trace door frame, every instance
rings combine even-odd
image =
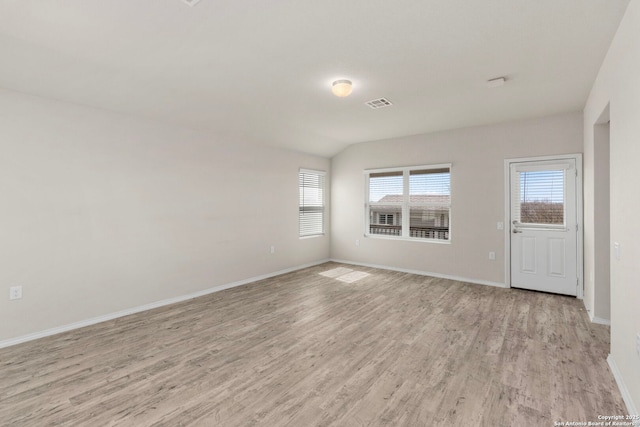
[[[504,197],[505,195],[504,216],[505,220],[504,227],[505,251],[505,286],[511,289],[511,208],[510,173],[511,165],[514,163],[562,160],[575,160],[576,170],[577,174],[576,179],[576,222],[578,227],[577,236],[577,277],[578,281],[577,286],[577,299],[583,299],[584,295],[584,276],[583,278],[584,264],[583,231],[583,166],[581,153],[574,154],[566,154],[547,156],[543,156],[520,158],[512,158],[504,160]]]

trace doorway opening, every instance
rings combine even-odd
[[[593,302],[593,312],[589,313],[592,321],[606,324],[610,323],[611,310],[610,305],[610,287],[611,283],[610,276],[610,186],[610,118],[609,105],[606,106],[593,128],[594,134],[593,205],[593,241],[589,256],[591,256],[587,289],[589,293],[588,298]]]

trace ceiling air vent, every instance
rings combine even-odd
[[[182,0],[183,2],[192,7],[194,6],[202,0]]]
[[[390,101],[385,98],[378,98],[380,99],[375,99],[364,103],[372,109],[377,109],[387,107],[393,105]]]

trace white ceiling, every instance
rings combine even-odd
[[[4,0],[0,2],[0,87],[120,112],[205,131],[219,138],[274,145],[330,157],[352,143],[581,110],[629,0],[262,0],[202,0],[192,8],[180,0]],[[349,78],[355,83],[352,96],[340,99],[331,94],[330,83],[337,78]],[[383,96],[395,105],[373,111],[363,103]],[[507,85],[492,89],[485,87],[485,80],[506,75]]]

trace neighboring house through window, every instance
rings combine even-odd
[[[387,236],[408,239],[450,241],[450,215],[451,203],[450,178],[451,164],[442,165],[381,169],[365,171],[366,183],[366,227],[365,234],[372,237]]]
[[[299,169],[299,237],[310,237],[324,234],[325,192],[325,172],[305,169]]]
[[[378,223],[380,224],[393,225],[394,223],[394,216],[393,214],[389,214],[379,213],[378,215],[379,220]]]

